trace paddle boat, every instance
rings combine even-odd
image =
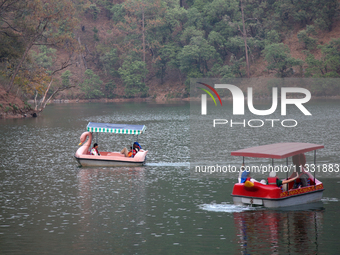
[[[87,126],[87,132],[84,132],[80,137],[80,143],[81,147],[79,147],[74,156],[78,163],[82,166],[140,166],[144,164],[146,160],[146,155],[148,151],[141,148],[138,142],[138,136],[146,131],[146,126],[142,125],[115,124],[107,123],[99,123],[89,122]],[[137,135],[137,141],[132,143],[132,148],[136,143],[140,148],[134,156],[127,157],[119,152],[111,152],[99,151],[100,155],[91,155],[90,151],[93,137],[92,133],[102,133],[125,134]]]
[[[246,176],[250,172],[246,166],[239,179],[239,182],[234,185],[232,193],[234,204],[243,205],[258,205],[270,208],[293,206],[320,201],[324,190],[323,183],[315,178],[315,170],[313,175],[305,169],[306,163],[305,152],[314,151],[314,166],[316,166],[316,150],[324,148],[323,145],[304,143],[278,143],[248,148],[231,152],[232,156],[243,156],[243,167],[245,157],[263,158],[270,158],[274,167],[274,159],[286,159],[288,171],[288,158],[292,157],[293,163],[296,171],[289,178],[287,170],[287,178],[282,181],[277,182],[278,179],[274,173],[269,173],[271,177],[266,181],[258,182]],[[280,186],[277,186],[281,183],[285,183]]]

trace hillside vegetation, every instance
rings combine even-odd
[[[188,97],[189,78],[201,78],[218,77],[222,78],[255,77],[301,77],[338,78],[340,74],[340,54],[339,1],[333,0],[161,0],[0,0],[0,83],[8,93],[15,93],[24,100],[36,99],[35,111],[42,110],[50,98],[57,97],[71,99],[128,98],[145,97],[157,98]],[[332,95],[337,88],[325,89],[314,88],[318,95]]]

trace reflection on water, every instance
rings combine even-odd
[[[111,240],[110,245],[112,252],[121,252],[128,249],[132,242],[136,244],[142,243],[144,237],[143,226],[145,223],[145,214],[146,210],[145,205],[145,169],[141,167],[134,168],[108,169],[81,168],[77,176],[79,181],[78,204],[81,210],[79,226],[79,240],[77,250],[89,251],[93,250],[93,238],[96,232],[100,232],[103,234],[108,235]],[[96,238],[97,245],[104,246],[107,238],[100,240],[100,238]],[[102,234],[97,233],[98,237]]]
[[[287,211],[259,210],[251,212],[234,212],[234,219],[236,230],[237,241],[243,254],[263,253],[268,254],[318,254],[318,240],[322,232],[324,210],[322,207],[318,209],[310,211]]]
[[[262,207],[238,206],[231,204],[204,204],[199,206],[200,209],[212,212],[224,212],[233,214],[234,223],[236,232],[234,242],[238,244],[241,254],[318,254],[318,238],[322,235],[323,225],[324,209],[322,201],[317,203],[308,204],[275,210],[269,210]]]

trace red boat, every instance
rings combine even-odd
[[[265,158],[271,158],[274,163],[274,159],[287,159],[287,170],[288,168],[288,158],[292,157],[293,163],[298,171],[290,176],[283,180],[284,185],[278,186],[282,181],[274,182],[273,184],[273,178],[277,177],[268,178],[267,185],[262,182],[251,181],[250,178],[241,180],[237,183],[234,186],[232,194],[234,204],[245,205],[261,205],[265,207],[273,208],[291,206],[320,201],[324,190],[323,184],[315,178],[316,169],[313,176],[305,167],[306,165],[306,159],[304,153],[311,151],[314,151],[314,167],[316,164],[316,150],[324,148],[324,146],[322,145],[306,143],[275,143],[277,144],[272,144],[248,148],[231,152],[231,156],[242,156],[244,161],[244,157]]]

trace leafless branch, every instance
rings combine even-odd
[[[1,21],[7,24],[9,28],[17,32],[19,32],[17,29],[12,26],[10,26],[12,25],[8,23],[5,19],[1,19]]]
[[[54,71],[53,71],[51,75],[53,75],[58,72],[68,67],[69,66],[73,65],[73,63],[70,63],[66,65],[63,64],[62,67]]]

